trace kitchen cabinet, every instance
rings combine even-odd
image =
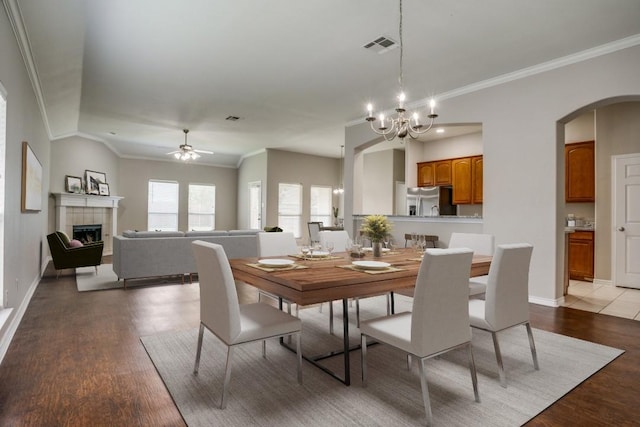
[[[451,160],[452,168],[452,184],[453,188],[452,203],[455,204],[472,204],[472,161],[470,156],[465,158],[459,158]]]
[[[594,235],[593,231],[577,231],[569,234],[568,246],[569,279],[593,281],[594,273]]]
[[[451,171],[452,163],[450,159],[434,162],[434,181],[436,186],[443,186],[452,184],[452,173]]]
[[[475,156],[471,158],[472,176],[472,204],[483,204],[483,156]]]
[[[431,187],[435,185],[435,162],[422,162],[418,164],[417,183],[418,187],[423,187],[427,186]]]
[[[594,141],[585,141],[587,142],[574,143],[565,145],[565,192],[566,202],[595,202],[595,147]]]

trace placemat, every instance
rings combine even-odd
[[[338,267],[371,274],[380,274],[400,271],[404,271],[404,269],[391,266],[387,268],[383,269],[370,269],[370,270],[357,267],[353,265],[339,265],[335,267]]]
[[[286,271],[288,270],[303,269],[310,268],[308,267],[303,265],[293,264],[291,266],[281,267],[266,267],[262,265],[255,263],[247,263],[248,266],[259,269],[266,272]]]

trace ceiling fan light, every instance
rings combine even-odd
[[[174,153],[174,157],[177,159],[180,159],[181,155],[179,152],[175,152],[177,153]]]

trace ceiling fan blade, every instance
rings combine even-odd
[[[214,152],[206,150],[193,149],[195,150],[192,150],[198,153],[205,154],[214,154]]]
[[[177,150],[173,151],[165,154],[168,155],[172,155],[176,153],[179,153],[180,151],[181,150]]]

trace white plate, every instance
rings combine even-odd
[[[371,247],[365,247],[363,248],[362,248],[364,252],[372,252],[373,250],[373,248]],[[391,250],[388,248],[381,248],[381,252],[388,252]]]
[[[294,260],[284,259],[263,259],[258,261],[258,264],[268,267],[286,267],[290,266],[294,264]]]
[[[325,257],[329,255],[329,252],[325,251],[313,251],[312,255],[310,252],[309,256],[312,257]]]
[[[385,262],[375,261],[353,261],[352,264],[353,265],[357,268],[366,269],[376,270],[380,270],[385,269],[391,266],[391,264]]]

